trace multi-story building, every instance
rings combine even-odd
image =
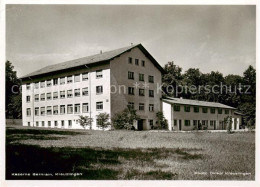
[[[69,128],[78,129],[83,128],[77,121],[80,115],[86,115],[93,118],[92,129],[98,129],[96,121],[96,116],[100,113],[106,112],[112,117],[118,112],[122,111],[129,105],[136,109],[138,115],[142,118],[134,124],[138,130],[149,129],[155,122],[156,112],[161,111],[161,92],[157,92],[156,88],[157,84],[161,84],[162,75],[163,69],[159,64],[141,44],[138,44],[86,57],[66,62],[48,66],[39,70],[22,77],[22,88],[23,126],[27,126],[59,128]]]
[[[187,99],[177,98],[166,98],[162,100],[162,109],[165,117],[168,121],[169,127],[168,125],[169,130],[181,131],[198,130],[227,130],[227,125],[223,120],[229,115],[232,119],[231,130],[238,130],[240,127],[242,122],[241,118],[241,114],[235,112],[235,108],[220,103],[200,101]]]

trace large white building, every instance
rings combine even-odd
[[[156,84],[161,84],[162,75],[163,69],[159,64],[141,44],[138,44],[78,59],[66,62],[48,66],[39,70],[22,77],[22,106],[23,126],[27,126],[57,128],[68,128],[79,129],[83,128],[77,121],[80,115],[86,115],[93,118],[92,129],[98,129],[96,122],[96,116],[100,113],[107,112],[111,117],[124,109],[129,105],[135,108],[138,114],[142,118],[134,125],[138,130],[149,129],[155,122],[155,116],[156,112],[161,111],[161,93],[156,91]]]

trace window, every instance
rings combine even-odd
[[[76,113],[80,113],[80,104],[75,104],[74,107],[74,112]]]
[[[133,102],[129,102],[128,105],[129,108],[134,109],[134,103]]]
[[[26,112],[27,116],[31,116],[31,109],[29,108],[28,107],[26,111],[28,112]]]
[[[60,85],[66,84],[65,83],[65,77],[61,77],[63,78],[60,78]]]
[[[68,120],[68,127],[72,127],[72,120]]]
[[[41,114],[42,116],[45,115],[45,107],[41,107]]]
[[[60,97],[61,99],[65,98],[65,91],[60,91]]]
[[[30,122],[28,122],[28,126],[30,126]]]
[[[47,106],[47,115],[52,115],[52,107],[51,106]]]
[[[154,111],[154,104],[149,104],[149,111],[152,112]]]
[[[88,73],[83,73],[82,76],[82,81],[84,81],[88,80]]]
[[[96,102],[96,109],[99,110],[103,110],[103,102]]]
[[[39,94],[35,94],[35,102],[38,102],[39,100]]]
[[[48,126],[51,127],[51,121],[48,121]]]
[[[34,88],[37,89],[39,88],[39,82],[35,83],[34,84]]]
[[[218,114],[222,114],[222,109],[220,107],[218,110]]]
[[[58,125],[58,121],[54,121],[54,126],[57,127]]]
[[[53,92],[53,97],[54,101],[56,99],[58,99],[58,92]]]
[[[36,122],[36,126],[38,127],[39,126],[39,122],[37,120]]]
[[[139,65],[139,59],[135,59],[135,65]]]
[[[103,86],[96,86],[96,94],[102,94],[103,92]]]
[[[128,87],[128,94],[130,95],[134,95],[134,88],[132,87]]]
[[[144,96],[145,94],[145,90],[143,89],[139,89],[139,96]]]
[[[60,114],[65,114],[65,105],[60,105]]]
[[[82,111],[83,113],[87,113],[89,111],[89,107],[88,103],[83,103],[82,106]]]
[[[174,107],[174,111],[180,111],[180,105],[176,105],[175,103]]]
[[[30,102],[30,96],[26,96],[26,102]]]
[[[199,107],[198,106],[194,106],[194,111],[195,113],[199,113]]]
[[[144,81],[144,74],[139,74],[139,81]]]
[[[45,101],[45,94],[43,94],[45,93],[41,94],[41,95],[40,97],[41,101]]]
[[[193,120],[193,126],[197,126],[198,122],[197,120]]]
[[[128,63],[131,64],[132,64],[132,58],[130,56],[128,59]]]
[[[153,120],[149,120],[149,123],[150,127],[153,127]]]
[[[149,97],[154,97],[154,90],[149,90]]]
[[[79,75],[74,75],[74,82],[80,82],[80,75],[78,74]]]
[[[82,94],[83,96],[87,96],[88,94],[88,87],[84,88],[82,88]]]
[[[26,89],[29,90],[30,90],[30,83],[28,84],[26,84]]]
[[[53,106],[53,113],[54,115],[58,115],[58,105],[54,105],[56,106]]]
[[[97,70],[96,72],[96,76],[97,80],[98,78],[102,78],[103,77],[102,72],[102,70]]]
[[[35,116],[39,116],[39,107],[36,107],[35,110]]]
[[[132,72],[128,71],[128,79],[130,79],[134,80],[134,72]]]
[[[190,126],[190,120],[185,120],[185,126]]]
[[[67,76],[67,83],[72,83],[73,81],[73,80],[72,76]]]
[[[52,85],[52,81],[51,80],[47,80],[47,87],[50,87]]]
[[[210,110],[211,114],[215,114],[215,108],[210,108]]]
[[[76,97],[80,97],[80,89],[74,89],[74,96]]]
[[[202,120],[202,125],[207,127],[208,125],[208,120]]]
[[[225,111],[225,114],[229,114],[229,110],[227,108]]]
[[[154,76],[150,76],[150,74],[148,78],[149,83],[154,83]]]
[[[61,126],[64,127],[65,125],[64,120],[61,121]]]
[[[145,62],[146,61],[142,60],[142,66],[145,67]]]
[[[174,119],[174,126],[177,126],[177,119]]]
[[[42,122],[42,127],[46,126],[45,125],[45,122],[43,120]]]
[[[208,108],[207,107],[203,107],[202,110],[203,113],[207,113],[208,112]]]
[[[74,105],[71,104],[67,105],[67,112],[68,114],[72,114],[73,112],[73,106]]]
[[[54,86],[58,85],[58,78],[54,78],[53,80],[53,84]]]
[[[139,103],[139,110],[143,111],[144,109],[144,103]]]
[[[67,90],[67,98],[72,98],[73,97],[72,90]]]
[[[190,106],[184,106],[184,111],[186,112],[190,112]]]
[[[214,122],[216,121],[210,120],[210,126],[214,126]]]
[[[43,88],[45,87],[45,81],[41,81],[40,83],[40,87]]]
[[[47,93],[47,100],[51,100],[52,99],[51,94],[52,93]]]

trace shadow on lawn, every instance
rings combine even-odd
[[[179,149],[153,148],[154,149],[129,149],[117,148],[110,150],[106,150],[99,148],[73,148],[69,147],[59,148],[54,147],[48,148],[44,148],[37,146],[18,144],[7,144],[6,149],[6,179],[90,179],[95,180],[128,179],[147,179],[152,180],[169,179],[175,179],[177,175],[176,173],[166,172],[159,169],[146,172],[139,171],[135,169],[125,169],[125,161],[134,163],[136,168],[141,163],[157,168],[160,166],[156,166],[155,159],[163,159],[177,156],[180,160],[195,159],[202,159],[202,155],[196,154],[191,154],[186,151]],[[12,173],[50,173],[54,175],[47,177],[45,176],[12,176]],[[82,173],[82,176],[55,176],[55,173]]]

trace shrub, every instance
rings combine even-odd
[[[125,129],[129,130],[134,129],[133,126],[133,124],[134,120],[138,120],[141,118],[136,114],[136,110],[128,106],[127,108],[120,112],[116,114],[115,115],[112,119],[112,123],[114,128],[117,129]]]
[[[105,113],[101,113],[96,116],[97,118],[96,117],[97,122],[97,126],[102,128],[103,130],[112,124],[109,122],[109,114]]]
[[[157,126],[153,127],[153,129],[166,129],[167,131],[168,127],[168,122],[165,118],[163,112],[157,112],[156,115],[157,120],[156,122]]]
[[[227,128],[227,133],[231,134],[232,132],[232,117],[230,116],[226,116],[224,119],[224,123],[226,124]]]
[[[93,118],[91,118],[87,116],[80,115],[79,118],[81,118],[77,120],[78,124],[79,122],[80,124],[84,129],[88,126],[90,126],[90,129],[92,129],[92,126]]]

